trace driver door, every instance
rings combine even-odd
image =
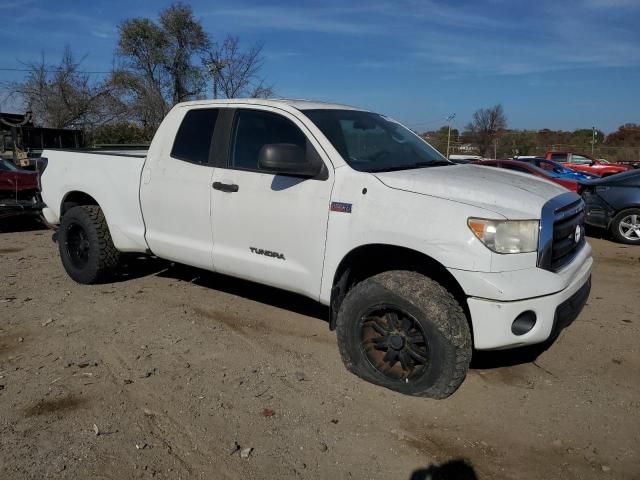
[[[293,144],[305,149],[321,150],[313,137],[306,134],[306,127],[293,116],[275,109],[237,108],[232,123],[227,164],[215,169],[212,177],[213,255],[216,271],[297,292],[313,298],[319,297],[333,177],[333,169],[325,168],[325,175],[312,178],[283,175],[261,168],[257,162],[262,146],[273,144]],[[331,165],[324,157],[325,166]]]

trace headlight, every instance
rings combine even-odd
[[[502,254],[525,253],[537,251],[538,241],[539,221],[535,220],[496,220],[476,218],[468,218],[468,225],[469,227],[480,241],[488,248],[494,252]]]

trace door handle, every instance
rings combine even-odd
[[[219,182],[214,182],[212,185],[213,189],[219,190],[225,192],[230,192],[228,193],[236,192],[239,190],[239,186],[236,184],[230,184]]]

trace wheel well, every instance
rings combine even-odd
[[[76,206],[91,205],[99,205],[95,199],[89,195],[83,192],[78,191],[74,191],[68,193],[63,200],[61,205],[60,216],[61,217],[71,208]]]
[[[337,313],[344,298],[349,290],[356,284],[365,279],[382,272],[392,270],[406,270],[418,272],[436,281],[445,287],[456,299],[463,308],[468,319],[470,318],[465,293],[454,277],[441,263],[422,253],[408,248],[383,244],[371,244],[358,247],[347,254],[340,264],[334,276],[331,294],[331,311],[330,328],[334,330]]]
[[[640,209],[640,205],[635,205],[633,204],[620,209],[611,214],[609,220],[607,227],[607,229],[610,229],[613,225],[613,220],[619,215],[629,210],[633,210]]]

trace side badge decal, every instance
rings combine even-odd
[[[351,213],[352,211],[352,203],[332,202],[330,207],[330,211],[344,213]]]

